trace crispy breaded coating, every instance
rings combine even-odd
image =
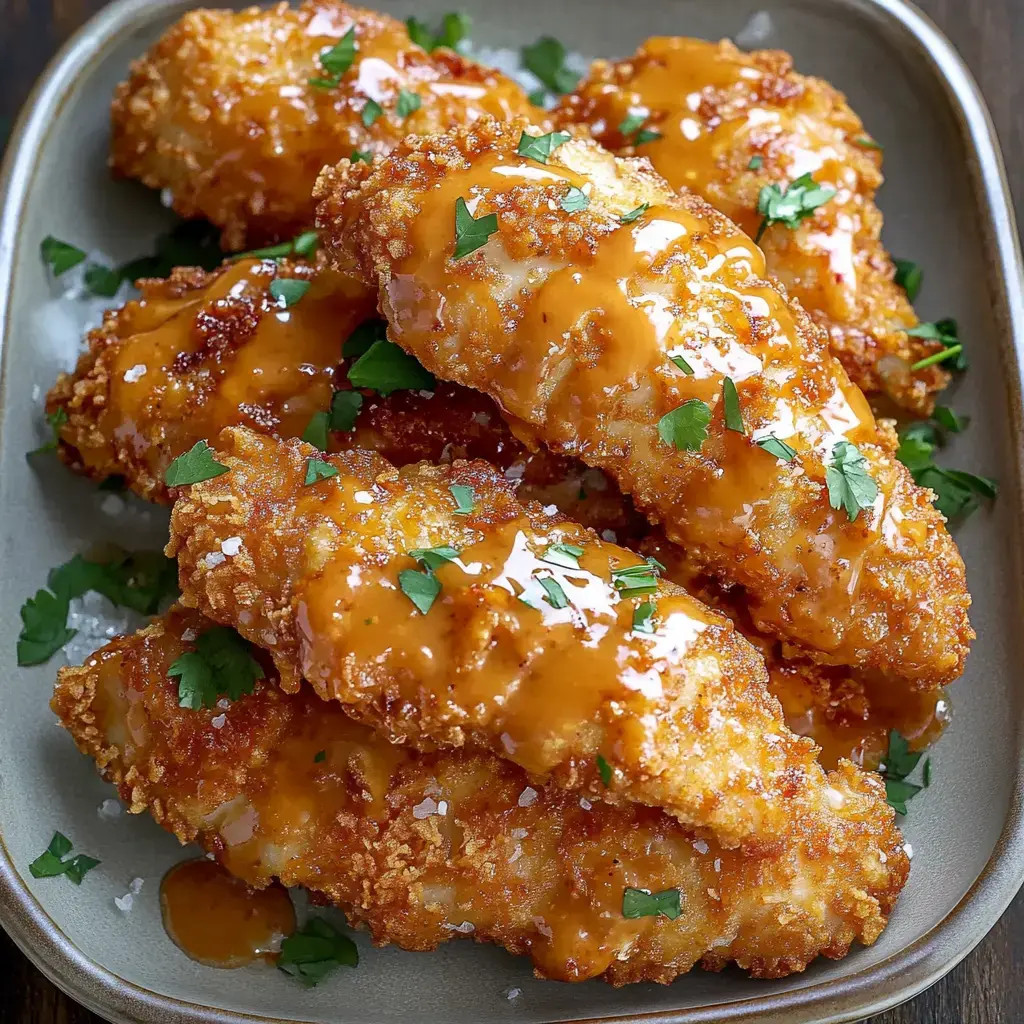
[[[388,152],[406,134],[439,131],[485,114],[504,118],[533,111],[522,89],[512,79],[445,49],[429,54],[411,41],[404,25],[391,17],[335,0],[306,0],[296,10],[281,2],[268,9],[190,11],[174,24],[145,56],[133,64],[129,78],[118,87],[112,107],[113,134],[111,164],[115,172],[168,192],[173,208],[184,217],[203,217],[223,229],[222,245],[230,251],[290,238],[313,223],[311,189],[322,166],[358,152],[373,160]],[[353,62],[335,83],[319,59],[355,28]]]
[[[870,395],[879,391],[914,414],[929,415],[937,392],[949,382],[948,374],[938,365],[912,372],[911,365],[942,347],[939,343],[906,335],[918,322],[904,291],[893,282],[894,266],[881,242],[882,216],[873,198],[882,181],[880,148],[875,146],[843,95],[823,80],[796,73],[789,55],[780,51],[741,52],[732,43],[673,37],[648,39],[633,57],[621,62],[595,61],[587,79],[551,116],[562,125],[585,124],[601,143],[621,156],[646,156],[673,187],[694,190],[753,237],[759,230],[758,196],[764,186],[786,187],[806,172],[837,193],[794,229],[778,223],[766,229],[760,241],[768,268],[828,333],[832,351],[857,385]]]
[[[937,510],[895,456],[896,435],[876,423],[863,396],[828,352],[823,333],[765,275],[763,254],[734,225],[694,194],[676,195],[643,161],[616,159],[593,142],[577,139],[558,145],[544,164],[516,153],[526,123],[485,122],[436,137],[406,139],[386,164],[369,170],[344,162],[321,177],[319,218],[335,263],[377,285],[390,336],[439,377],[482,390],[552,450],[602,469],[712,577],[745,590],[756,627],[789,643],[821,663],[861,667],[902,686],[932,689],[959,676],[971,637],[964,566]],[[840,452],[856,456],[876,496],[852,512],[839,506],[844,476],[828,481]],[[454,259],[458,200],[476,225],[476,250]],[[789,462],[759,447],[770,436],[795,450]],[[727,425],[725,399],[728,386],[735,388],[739,429]]]
[[[337,474],[311,483],[309,460],[322,454],[300,441],[280,441],[237,427],[221,434],[215,458],[231,471],[182,491],[173,511],[168,556],[177,556],[183,601],[267,650],[289,691],[304,677],[322,698],[339,700],[352,716],[394,739],[428,749],[435,745],[487,749],[515,762],[536,776],[608,801],[624,800],[662,807],[688,825],[708,829],[726,846],[769,847],[789,816],[831,816],[826,777],[816,760],[814,745],[787,730],[778,704],[767,691],[763,660],[726,619],[670,583],[657,581],[649,563],[550,511],[518,502],[509,483],[485,463],[419,464],[397,472],[381,458],[356,451],[328,459]]]
[[[118,638],[78,668],[61,669],[52,706],[83,752],[91,756],[135,814],[145,810],[183,842],[197,841],[249,885],[304,885],[340,906],[353,923],[368,928],[375,941],[425,951],[466,934],[532,957],[539,975],[568,982],[600,977],[614,984],[642,981],[668,982],[697,963],[716,971],[732,961],[757,977],[779,977],[802,969],[817,955],[841,958],[855,939],[870,944],[880,935],[910,867],[878,781],[845,765],[832,779],[836,815],[791,823],[773,854],[744,855],[696,837],[667,815],[638,805],[612,806],[551,787],[535,787],[521,769],[493,755],[465,750],[420,754],[389,744],[304,688],[292,696],[264,683],[225,709],[192,711],[178,707],[176,683],[166,678],[170,665],[209,624],[194,613],[176,610],[135,636]],[[626,919],[622,912],[624,888],[680,889],[681,916]]]

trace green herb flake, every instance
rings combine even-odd
[[[307,462],[307,466],[304,481],[304,486],[310,486],[317,483],[337,476],[339,472],[338,469],[329,463],[317,458],[310,458]]]
[[[649,634],[655,633],[655,614],[656,608],[655,604],[649,601],[645,601],[634,609],[632,624],[633,631]]]
[[[313,917],[308,920],[304,928],[283,940],[277,963],[279,969],[300,981],[308,987],[313,987],[326,976],[340,966],[357,967],[359,960],[357,948],[352,940],[340,932],[323,917]]]
[[[448,488],[456,503],[456,508],[453,514],[462,515],[468,515],[473,513],[475,509],[475,495],[472,487],[464,485],[453,484]]]
[[[357,359],[363,355],[371,348],[375,341],[387,340],[386,329],[387,325],[385,321],[377,318],[373,318],[365,321],[355,328],[343,344],[342,354],[347,359]]]
[[[527,98],[530,103],[535,106],[545,106],[548,93],[545,87],[540,87],[531,91],[527,94]]]
[[[557,95],[563,95],[571,92],[576,88],[580,75],[565,66],[567,51],[559,41],[551,37],[541,37],[536,42],[521,49],[522,65],[539,79],[548,91]]]
[[[55,276],[60,276],[69,270],[83,262],[86,258],[86,252],[70,244],[57,239],[52,236],[47,236],[40,245],[40,251],[42,259],[50,268]]]
[[[316,412],[311,418],[309,423],[301,436],[301,440],[312,445],[322,452],[326,451],[328,446],[328,429],[330,418],[330,414],[326,412]]]
[[[44,589],[40,589],[33,598],[29,598],[20,609],[22,628],[17,641],[17,664],[23,667],[42,664],[76,635],[77,630],[67,628],[66,624],[69,607],[68,598],[63,595],[55,595]]]
[[[361,113],[361,120],[365,128],[371,127],[384,113],[383,109],[377,101],[369,99],[363,107]]]
[[[706,403],[698,399],[690,399],[661,418],[658,424],[659,435],[663,441],[679,450],[699,451],[708,434],[707,428],[711,417],[711,410]]]
[[[923,282],[923,270],[916,262],[899,258],[893,260],[895,267],[894,281],[897,285],[903,288],[911,304],[916,300]]]
[[[329,426],[332,431],[347,432],[353,430],[364,401],[363,397],[358,391],[350,390],[338,390],[333,393],[329,417]]]
[[[867,136],[862,135],[855,138],[854,141],[857,145],[863,148],[881,151],[885,149],[881,144]]]
[[[373,154],[369,151],[364,151],[355,149],[350,156],[350,161],[353,165],[362,161],[368,165],[372,164],[373,158]]]
[[[670,356],[670,361],[686,375],[693,375],[695,372],[689,362],[682,355]]]
[[[563,211],[570,213],[578,212],[585,209],[589,206],[590,202],[589,196],[580,188],[576,186],[571,186],[566,194],[560,201],[560,205]]]
[[[763,163],[763,159],[761,155],[753,155],[751,158],[747,166],[748,170],[754,171],[762,169]]]
[[[420,109],[422,104],[422,100],[419,94],[404,89],[400,89],[398,96],[396,107],[396,112],[399,117],[403,118],[407,117],[414,112]]]
[[[406,25],[411,40],[429,53],[442,46],[454,50],[459,49],[461,44],[468,39],[471,29],[471,19],[467,14],[460,12],[449,12],[444,16],[440,30],[434,33],[425,23],[414,17],[407,18]]]
[[[172,663],[167,673],[169,678],[178,678],[179,706],[197,711],[204,708],[212,709],[222,695],[233,701],[253,692],[256,682],[264,677],[263,669],[253,656],[251,645],[234,630],[224,626],[214,626],[199,635],[195,642],[195,650],[183,653]]]
[[[569,601],[560,583],[552,577],[538,577],[537,581],[544,590],[546,595],[545,599],[556,610],[565,608],[569,606]]]
[[[121,275],[117,270],[98,264],[92,264],[85,270],[84,281],[86,286],[93,295],[104,298],[113,298],[117,293],[123,280]]]
[[[543,561],[566,568],[576,570],[580,569],[579,559],[584,553],[584,548],[577,545],[562,543],[554,543],[548,547],[542,556]]]
[[[658,575],[663,567],[655,560],[649,559],[641,563],[630,566],[611,569],[611,581],[614,588],[625,598],[642,596],[656,593],[658,586]]]
[[[924,788],[928,788],[931,784],[932,774],[932,764],[931,757],[925,760],[923,767],[922,780]]]
[[[298,303],[311,287],[311,282],[307,280],[283,278],[278,278],[271,282],[269,289],[269,294],[282,308],[289,308]]]
[[[461,553],[458,549],[449,545],[444,545],[425,549],[414,549],[409,551],[409,556],[415,559],[429,571],[434,572],[443,565],[458,558]]]
[[[546,164],[552,152],[558,147],[571,139],[570,133],[558,131],[552,132],[539,136],[531,136],[524,130],[521,134],[517,149],[518,155]]]
[[[43,878],[65,876],[76,885],[80,885],[85,875],[102,862],[97,859],[81,854],[68,858],[73,848],[72,843],[61,832],[55,832],[46,851],[29,865],[29,871],[35,879]]]
[[[625,887],[622,906],[623,917],[631,919],[650,916],[655,917],[661,915],[673,921],[681,915],[681,894],[679,889],[670,889],[655,893],[645,889]]]
[[[429,571],[403,570],[398,574],[399,586],[402,591],[422,614],[426,615],[429,611],[441,590],[441,582]]]
[[[432,390],[436,384],[435,378],[412,356],[403,351],[398,345],[385,339],[375,341],[348,371],[348,378],[353,387],[373,389],[385,397],[398,390]]]
[[[30,456],[56,450],[60,439],[60,432],[62,428],[68,421],[67,411],[62,407],[58,407],[54,412],[45,412],[44,417],[51,431],[51,438],[42,445],[26,454]]]
[[[296,255],[305,258],[310,258],[315,254],[319,244],[319,236],[317,231],[308,231],[302,233],[290,241],[233,255],[229,257],[232,262],[236,262],[247,259],[283,259]]]
[[[765,451],[779,459],[789,462],[793,460],[796,456],[796,450],[786,443],[773,435],[768,434],[754,442]]]
[[[742,434],[747,433],[743,418],[738,394],[735,384],[731,378],[727,376],[723,378],[723,396],[724,418],[727,429]]]
[[[642,127],[648,115],[647,111],[641,112],[633,112],[631,111],[618,126],[618,132],[626,138]]]
[[[620,217],[620,223],[625,225],[632,223],[645,213],[650,208],[650,204],[645,202],[639,206]]]
[[[308,83],[319,88],[334,88],[338,86],[342,77],[349,69],[353,63],[358,49],[358,45],[355,38],[355,25],[332,47],[322,52],[319,56],[320,65],[326,73],[326,77],[311,78]]]
[[[464,199],[460,196],[455,203],[455,246],[453,259],[460,259],[485,245],[490,236],[498,230],[498,214],[492,213],[475,219],[470,212]]]
[[[216,461],[213,455],[213,450],[204,440],[200,440],[187,452],[179,456],[170,463],[164,475],[165,483],[170,487],[187,486],[215,478],[230,471],[228,467]]]
[[[763,218],[754,240],[758,244],[769,226],[780,223],[791,229],[796,228],[819,207],[830,200],[836,193],[836,189],[816,183],[809,172],[796,179],[783,189],[774,184],[766,184],[761,188],[758,199],[757,210]]]
[[[912,752],[906,739],[896,730],[892,730],[889,735],[888,749],[883,762],[879,769],[884,777],[887,801],[899,814],[907,815],[906,803],[925,787],[905,780],[916,768],[923,755],[921,752]],[[926,779],[930,779],[930,767],[926,765]]]
[[[966,429],[970,421],[969,417],[961,416],[949,407],[937,405],[934,409],[933,416],[934,420],[943,428],[952,433],[961,433]]]
[[[227,256],[219,247],[220,232],[208,222],[197,220],[179,221],[168,231],[157,236],[153,254],[136,258],[118,267],[118,273],[124,281],[134,282],[141,278],[168,278],[176,266],[196,266],[211,272],[221,265]]]
[[[871,507],[878,494],[877,484],[867,471],[867,460],[852,443],[844,440],[836,443],[833,449],[832,458],[826,469],[826,483],[831,507],[836,510],[845,509],[850,522],[855,521],[860,511]]]
[[[659,131],[649,128],[642,128],[636,135],[633,141],[634,146],[638,146],[650,142],[660,140],[663,136]]]
[[[599,775],[603,784],[606,788],[610,786],[613,775],[613,769],[607,760],[599,753],[596,758]]]
[[[968,369],[968,361],[958,334],[958,325],[956,319],[946,318],[938,321],[921,323],[906,331],[908,336],[938,341],[944,346],[943,350],[924,358],[911,366],[911,370],[918,370],[942,362],[949,362],[951,369],[959,372]]]
[[[322,763],[326,761],[326,750],[320,750],[315,754],[313,759],[314,763]]]

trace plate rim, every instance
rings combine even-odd
[[[897,1006],[932,985],[971,952],[998,920],[1024,882],[1024,744],[1018,742],[1013,791],[1006,821],[990,858],[970,889],[942,920],[908,946],[879,963],[838,979],[818,982],[801,989],[649,1014],[618,1015],[564,1024],[814,1024],[848,1024]],[[1003,491],[1004,500],[1014,500],[1017,524],[1024,522],[1020,482],[1024,473],[1024,411],[1020,381],[1024,366],[1024,265],[1001,151],[987,107],[966,64],[930,19],[906,0],[830,0],[836,6],[869,18],[885,30],[902,34],[941,85],[965,145],[975,202],[980,211],[986,254],[997,271],[991,281],[997,323],[1006,339],[1000,347],[1007,372],[1014,486]],[[136,986],[93,961],[69,939],[34,897],[16,869],[0,833],[0,924],[33,965],[67,995],[117,1024],[312,1024],[192,1003]],[[177,14],[195,5],[191,0],[116,0],[83,25],[49,63],[21,109],[0,172],[0,405],[6,386],[3,355],[15,282],[13,253],[33,171],[56,112],[68,99],[79,77],[118,40],[154,15]]]

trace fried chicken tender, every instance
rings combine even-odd
[[[606,471],[643,511],[716,580],[744,588],[757,629],[786,641],[821,663],[861,667],[899,685],[931,690],[959,676],[971,637],[964,565],[927,490],[917,487],[895,455],[895,433],[877,425],[862,394],[828,352],[824,336],[785,292],[766,280],[761,251],[727,219],[694,194],[676,195],[645,161],[616,159],[592,141],[575,139],[556,146],[545,164],[516,154],[526,123],[486,121],[436,137],[406,139],[385,165],[370,169],[343,162],[321,176],[319,219],[336,265],[378,286],[391,337],[438,376],[486,392],[538,442]],[[859,467],[852,474],[877,496],[839,507],[849,480],[843,453]],[[795,452],[789,462],[760,448],[768,437],[784,440]],[[477,247],[455,259],[456,235],[471,235]],[[738,409],[727,424],[725,395],[734,386]]]
[[[203,217],[223,229],[222,245],[230,251],[290,238],[313,223],[312,187],[323,164],[359,153],[372,160],[386,153],[406,134],[439,131],[486,114],[504,118],[534,110],[522,89],[512,79],[445,49],[429,54],[411,42],[404,25],[391,17],[335,0],[306,0],[296,10],[281,2],[268,9],[189,11],[133,66],[129,78],[118,87],[112,107],[113,134],[111,164],[115,172],[168,192],[174,209],[184,217]],[[354,30],[355,52],[350,66],[336,81],[320,59]]]
[[[375,941],[424,951],[465,933],[532,957],[539,975],[572,982],[600,976],[617,985],[639,981],[668,982],[697,963],[717,971],[732,960],[757,977],[779,977],[802,969],[816,956],[843,957],[853,941],[872,943],[882,931],[909,870],[908,860],[877,780],[856,772],[848,763],[833,777],[835,816],[791,821],[775,853],[747,857],[695,836],[657,809],[588,801],[553,787],[534,788],[523,770],[493,755],[465,750],[421,754],[390,744],[303,689],[289,696],[267,681],[223,710],[181,709],[168,669],[210,623],[180,608],[134,636],[117,638],[78,668],[61,669],[52,706],[65,726],[136,814],[145,810],[183,842],[197,841],[246,883],[261,888],[274,880],[308,887],[341,907],[353,923],[368,928]],[[678,918],[622,916],[625,887],[680,890],[682,912]]]
[[[711,831],[723,845],[770,846],[789,816],[831,816],[828,784],[811,742],[791,734],[767,688],[763,661],[726,618],[701,605],[630,552],[537,505],[523,507],[511,485],[485,463],[419,464],[397,472],[381,458],[357,451],[328,459],[336,475],[312,483],[309,459],[323,455],[301,441],[283,441],[231,427],[219,438],[216,459],[230,471],[186,490],[175,504],[167,555],[178,557],[182,601],[269,651],[289,692],[305,677],[321,698],[339,700],[352,716],[394,739],[428,749],[436,745],[486,749],[512,760],[538,778],[609,801],[633,801],[661,807],[687,824]]]
[[[758,196],[765,185],[783,189],[809,171],[816,182],[835,189],[837,194],[794,229],[779,223],[766,229],[760,241],[768,268],[829,334],[830,348],[855,382],[869,395],[880,392],[916,415],[930,415],[936,393],[948,383],[948,374],[938,365],[912,371],[915,362],[942,348],[940,343],[906,335],[918,322],[902,288],[893,282],[894,265],[881,243],[882,216],[873,199],[881,182],[881,156],[843,95],[824,81],[795,73],[790,56],[780,51],[741,52],[729,41],[714,43],[688,38],[650,38],[631,59],[615,63],[599,60],[575,93],[563,99],[553,118],[562,125],[585,124],[599,141],[619,155],[645,155],[673,187],[694,190],[753,237],[759,230]]]

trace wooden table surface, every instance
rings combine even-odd
[[[1024,44],[1024,0],[916,0],[952,40],[976,76],[989,105],[1007,161],[1015,208],[1021,210],[1024,197],[1024,79],[1018,60]],[[978,948],[930,990],[905,1005],[872,1019],[871,1024],[1014,1024],[1024,1021],[1024,892]],[[9,124],[46,61],[75,29],[104,4],[106,0],[0,0],[0,135],[6,135]],[[0,930],[0,1024],[102,1024],[101,1018],[79,1007],[36,972]],[[216,0],[204,0],[208,6],[216,6]]]

